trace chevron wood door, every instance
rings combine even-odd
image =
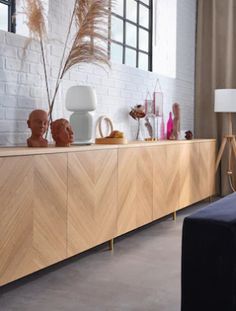
[[[201,183],[200,177],[201,165],[199,161],[200,160],[199,155],[199,143],[191,143],[187,144],[179,144],[180,150],[180,177],[179,182],[180,186],[180,190],[179,209],[183,208],[192,204],[200,200],[201,200]]]
[[[136,148],[127,148],[118,150],[118,217],[117,221],[118,229],[117,235],[120,235],[137,228],[137,202],[136,198],[137,188],[137,155]]]
[[[153,178],[154,185],[153,190],[154,191],[153,198],[153,220],[157,219],[172,213],[178,209],[180,190],[179,178],[180,176],[179,171],[179,167],[180,155],[179,151],[180,145],[168,145],[166,146],[161,146],[153,147],[153,163],[154,167]]]
[[[152,221],[152,207],[153,185],[152,177],[153,177],[152,153],[151,148],[144,148],[127,148],[118,150],[118,235],[123,234]]]
[[[200,171],[199,169],[200,181],[200,195],[199,200],[204,199],[211,196],[215,194],[215,174],[216,152],[216,143],[217,142],[214,141],[210,142],[202,142],[198,145],[200,146],[199,151],[199,165]]]
[[[146,148],[140,148],[136,149],[137,153],[137,171],[136,175],[137,183],[136,203],[137,211],[136,221],[137,227],[150,223],[153,219],[153,159],[152,148],[148,147]]]
[[[18,157],[0,158],[0,199],[1,197],[0,211],[0,285],[3,285],[33,272],[36,268],[33,261],[33,167],[32,163],[33,161],[31,156],[27,156],[25,157]]]
[[[102,150],[100,151],[95,151],[72,153],[68,155],[68,239],[68,256],[74,255],[111,239],[115,237],[117,229],[116,227],[117,209],[117,150]]]
[[[67,257],[67,249],[66,245],[67,241],[67,154],[52,154],[48,155],[38,155],[34,156],[34,197],[33,217],[34,221],[33,226],[33,238],[34,258],[34,262],[37,268],[40,269],[60,261]]]

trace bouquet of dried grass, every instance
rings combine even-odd
[[[46,37],[46,29],[45,16],[42,1],[40,0],[25,0],[26,2],[25,13],[27,17],[27,23],[30,31],[34,38],[40,41],[40,43],[43,61],[43,66],[46,84],[49,109],[49,120],[52,121],[52,113],[60,83],[66,72],[74,65],[84,63],[91,63],[104,65],[109,65],[108,54],[108,50],[101,44],[108,41],[108,23],[111,4],[112,0],[75,0],[74,7],[69,24],[57,78],[55,88],[51,98],[49,90],[49,85],[45,54],[44,41]],[[71,35],[73,22],[75,22],[76,31],[71,46],[68,46],[69,39]]]

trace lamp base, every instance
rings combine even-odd
[[[215,170],[216,172],[218,168],[223,155],[223,154],[227,143],[229,148],[228,166],[228,171],[231,171],[231,154],[232,148],[236,159],[236,143],[235,136],[233,135],[225,135],[221,144],[219,152],[217,158]]]
[[[84,141],[86,142],[82,141],[84,142],[79,141],[75,141],[70,145],[74,146],[79,145],[91,145],[94,143],[91,141]]]

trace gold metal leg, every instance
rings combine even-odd
[[[177,218],[177,214],[175,210],[173,213],[173,219],[175,222]]]
[[[213,201],[213,199],[211,195],[209,198],[209,203],[212,203]]]
[[[108,242],[109,244],[109,250],[112,251],[114,250],[114,239],[112,239]]]

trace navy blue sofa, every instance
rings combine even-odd
[[[182,245],[182,288],[181,311],[236,311],[236,192],[211,204],[194,214],[185,218],[183,226]]]

